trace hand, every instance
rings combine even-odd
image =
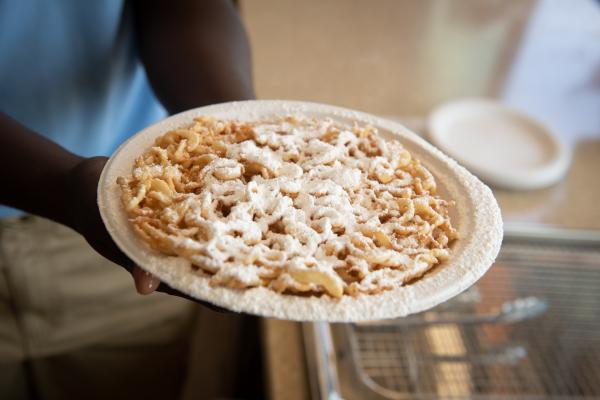
[[[81,160],[69,173],[68,182],[69,198],[75,201],[69,205],[70,221],[70,226],[80,233],[97,252],[106,258],[123,267],[131,273],[138,293],[143,294],[149,294],[159,289],[160,281],[155,277],[134,264],[116,245],[108,233],[101,219],[97,204],[96,194],[99,178],[107,159],[106,157],[95,157]]]

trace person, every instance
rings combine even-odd
[[[254,98],[248,39],[234,4],[228,0],[156,0],[84,2],[77,0],[42,1],[26,0],[1,0],[0,11],[0,205],[0,261],[0,398],[176,398],[185,374],[186,335],[194,302],[163,294],[144,297],[136,294],[128,274],[114,265],[122,266],[133,278],[138,294],[148,294],[157,290],[177,294],[132,263],[113,243],[100,218],[96,200],[97,181],[109,154],[130,135],[166,115],[207,104]]]

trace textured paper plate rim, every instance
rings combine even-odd
[[[142,268],[150,272],[170,286],[193,297],[233,311],[283,319],[304,321],[321,320],[333,322],[346,322],[400,317],[428,309],[458,294],[476,282],[493,263],[499,251],[502,239],[502,222],[499,208],[491,190],[473,175],[427,142],[398,123],[353,110],[328,105],[306,102],[278,100],[256,100],[225,103],[193,109],[170,117],[144,129],[122,144],[107,162],[100,178],[98,189],[98,203],[101,215],[109,233],[122,251]],[[287,114],[330,118],[344,122],[356,121],[360,124],[369,124],[379,129],[381,136],[390,139],[397,139],[433,173],[441,195],[457,202],[451,212],[454,226],[458,229],[460,237],[453,245],[451,258],[415,282],[377,295],[345,296],[338,301],[329,297],[304,297],[279,294],[263,287],[241,290],[209,286],[207,277],[192,273],[188,262],[180,258],[164,256],[153,250],[135,234],[122,207],[120,189],[116,183],[117,176],[130,175],[135,159],[153,144],[155,138],[171,129],[190,123],[195,116],[208,115],[219,118],[247,120]]]

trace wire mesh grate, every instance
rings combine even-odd
[[[475,287],[455,299],[427,312],[380,325],[360,324],[347,326],[356,371],[365,384],[382,397],[391,398],[600,398],[600,249],[589,246],[576,248],[550,244],[506,241],[497,262]]]

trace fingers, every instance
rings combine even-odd
[[[137,266],[133,268],[132,274],[137,292],[142,295],[152,294],[160,285],[160,281],[156,277]]]
[[[200,301],[167,286],[168,285],[162,285],[159,290],[160,280],[138,266],[133,267],[132,274],[137,292],[142,295],[148,295],[158,290],[161,292],[187,299],[200,304],[214,311],[221,313],[229,313],[229,311],[209,303]]]

